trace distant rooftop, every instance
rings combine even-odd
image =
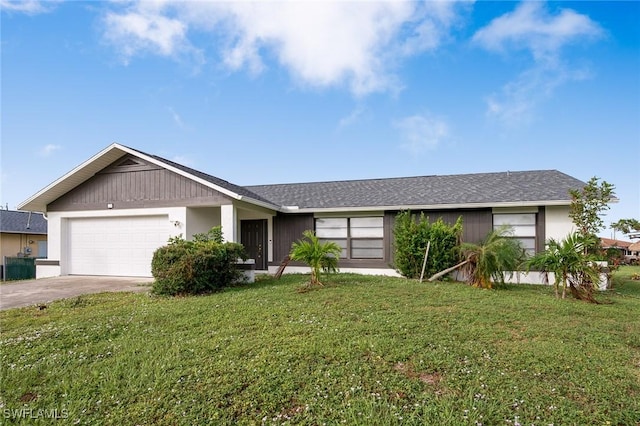
[[[36,234],[47,234],[47,222],[42,213],[22,211],[0,210],[0,232],[5,233]]]

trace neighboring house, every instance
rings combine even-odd
[[[622,255],[630,255],[631,253],[629,249],[632,243],[627,241],[605,238],[600,238],[601,244],[602,249],[606,250],[611,249],[615,249],[620,251]]]
[[[573,228],[568,215],[570,201],[569,190],[583,188],[584,182],[555,170],[412,177],[274,185],[240,186],[162,158],[118,144],[112,144],[21,204],[20,208],[45,212],[49,225],[49,259],[38,267],[38,276],[78,274],[101,275],[150,276],[151,253],[171,237],[181,235],[187,238],[221,224],[225,240],[242,242],[259,270],[274,272],[305,229],[313,229],[321,239],[334,240],[343,247],[340,270],[393,275],[393,224],[398,212],[409,209],[416,213],[423,212],[433,220],[439,218],[451,222],[461,215],[464,222],[464,241],[477,242],[495,227],[505,224],[513,226],[514,232],[530,252],[542,251],[547,238],[563,239]],[[292,263],[286,271],[304,271]]]
[[[12,257],[28,257],[47,258],[47,222],[42,213],[38,213],[27,211],[22,211],[0,210],[0,255],[3,259],[5,256]]]
[[[4,271],[5,257],[26,257],[47,258],[47,223],[42,213],[38,213],[27,211],[20,211],[0,210],[0,265],[2,265],[0,276],[4,277]]]
[[[625,256],[625,263],[630,264],[638,264],[640,259],[640,242],[636,242],[634,243],[630,243],[628,247],[627,248],[627,253]]]

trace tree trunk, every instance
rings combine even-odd
[[[461,267],[470,262],[470,260],[466,260],[452,267],[446,269],[431,276],[428,280],[430,282],[434,281],[447,274]]]

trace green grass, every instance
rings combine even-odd
[[[66,418],[65,423],[126,425],[133,424],[332,424],[545,425],[574,425],[595,424],[636,425],[640,423],[640,282],[631,280],[640,267],[620,269],[614,290],[600,296],[601,305],[555,299],[551,287],[514,285],[498,290],[478,290],[459,283],[421,283],[393,278],[337,275],[322,289],[299,292],[308,276],[290,275],[279,281],[264,279],[253,285],[202,297],[164,298],[144,294],[104,293],[49,304],[46,309],[26,308],[0,312],[1,375],[0,416],[6,423],[33,423],[33,418],[56,415]]]

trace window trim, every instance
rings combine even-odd
[[[346,219],[346,237],[331,237],[327,238],[319,237],[320,241],[347,241],[343,250],[344,255],[338,259],[346,261],[384,261],[386,257],[385,248],[385,227],[383,215],[351,215],[347,216],[343,215],[339,216],[314,216],[314,229],[317,235],[318,228],[317,223],[318,220],[333,219]],[[380,229],[382,235],[379,237],[352,237],[352,219],[380,219],[380,227],[375,229]],[[353,257],[353,246],[352,241],[379,241],[381,246],[373,250],[380,250],[380,257]]]
[[[525,235],[519,236],[515,231],[513,235],[504,236],[510,238],[518,240],[522,242],[527,241],[533,241],[533,248],[526,248],[530,245],[522,245],[527,256],[535,255],[538,249],[538,211],[493,211],[492,213],[492,230],[496,230],[503,226],[508,226],[515,230],[519,226],[523,229],[532,229],[533,231],[532,235]],[[533,223],[519,224],[514,224],[507,221],[504,223],[496,224],[496,216],[529,216],[533,218]]]

